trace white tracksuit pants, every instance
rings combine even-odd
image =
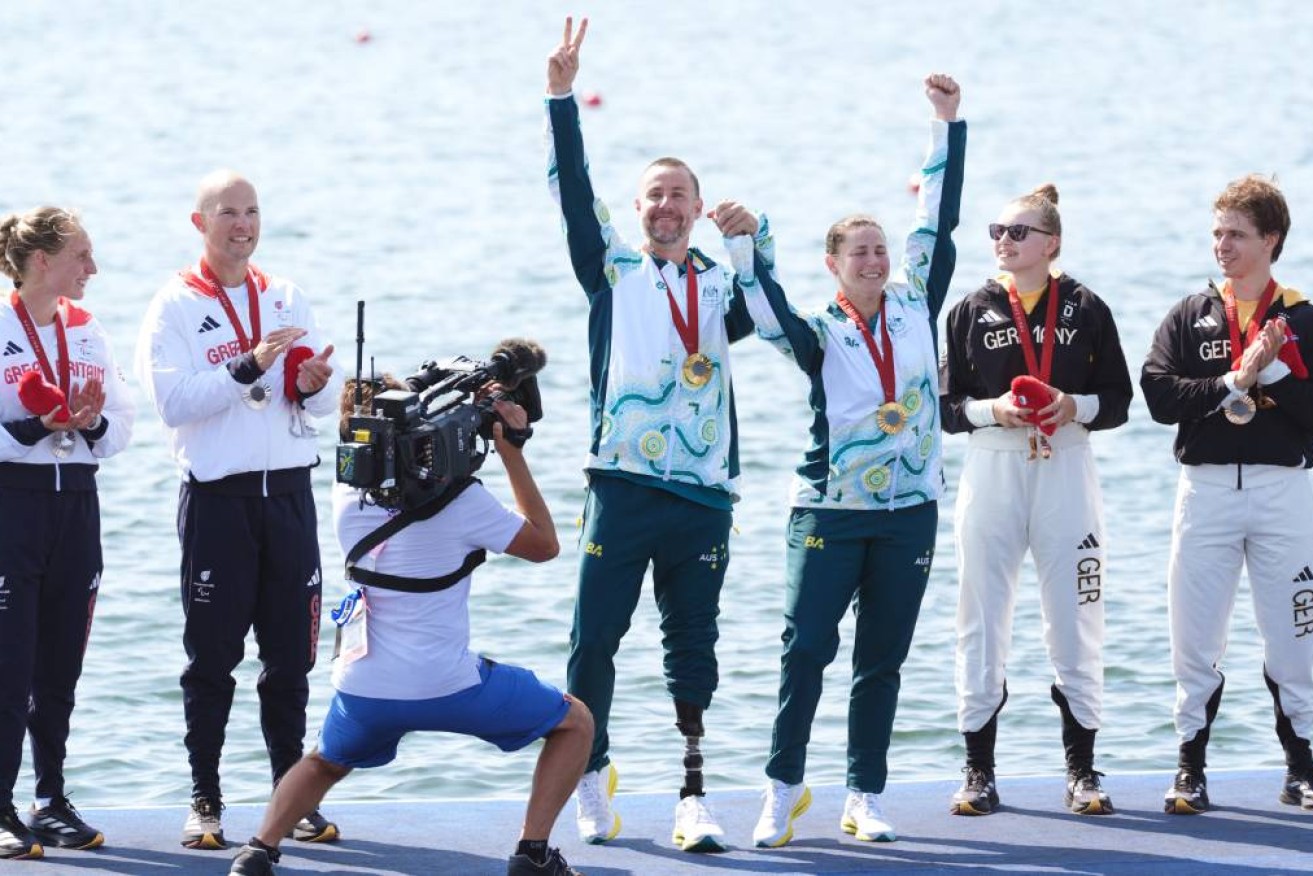
[[[1300,738],[1313,739],[1313,562],[1313,487],[1304,469],[1257,465],[1182,465],[1175,508],[1169,572],[1168,595],[1173,669],[1177,682],[1175,721],[1180,743],[1188,742],[1207,725],[1205,706],[1222,681],[1216,665],[1222,660],[1242,566],[1247,567],[1257,626],[1263,639],[1265,671],[1278,686],[1281,709]]]
[[[978,732],[1000,708],[1003,696],[1019,570],[1028,547],[1038,570],[1045,645],[1056,673],[1056,682],[1077,721],[1087,729],[1099,729],[1103,683],[1105,541],[1101,494],[1087,429],[1070,423],[1051,436],[1052,458],[1029,459],[1028,429],[985,428],[971,433],[955,507],[955,546],[959,575],[958,635],[955,676],[958,699],[958,723],[960,732]]]

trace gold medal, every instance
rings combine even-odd
[[[895,435],[901,432],[908,422],[909,412],[903,405],[897,402],[886,402],[879,407],[876,412],[877,424],[880,430],[889,435]]]
[[[1244,425],[1252,421],[1256,413],[1257,406],[1254,400],[1247,394],[1227,400],[1223,406],[1223,412],[1227,420],[1236,425]]]
[[[685,383],[694,388],[700,388],[706,385],[711,379],[714,369],[713,364],[709,357],[699,352],[687,356],[682,365],[682,377]]]

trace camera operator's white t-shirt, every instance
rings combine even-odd
[[[364,697],[409,700],[427,699],[449,695],[479,683],[477,656],[469,651],[468,596],[472,577],[468,576],[441,592],[416,594],[373,587],[366,589],[368,654],[347,665],[335,660],[331,683],[341,692]],[[359,562],[359,567],[402,577],[429,578],[444,575],[460,567],[468,553],[481,548],[502,554],[526,521],[519,514],[505,507],[476,482],[433,518],[412,523]],[[344,554],[390,518],[386,510],[372,505],[360,506],[360,491],[339,483],[333,487],[333,508],[336,533]]]

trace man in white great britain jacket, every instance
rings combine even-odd
[[[177,519],[182,550],[181,593],[185,615],[184,644],[189,659],[181,678],[187,727],[185,739],[193,778],[193,801],[181,841],[190,848],[223,849],[219,763],[234,687],[232,671],[242,659],[245,635],[254,625],[263,670],[259,679],[260,719],[275,784],[302,755],[309,672],[314,664],[319,628],[321,573],[310,468],[318,462],[317,443],[304,417],[334,414],[340,381],[331,364],[332,346],[321,337],[303,292],[287,280],[266,275],[249,263],[261,231],[258,198],[252,184],[232,171],[216,171],[202,180],[191,220],[205,241],[202,260],[171,278],[152,300],[141,329],[136,360],[137,373],[164,422],[182,478]],[[296,839],[320,842],[337,838],[337,828],[314,811],[295,828]]]

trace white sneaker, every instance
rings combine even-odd
[[[181,842],[183,846],[194,849],[216,850],[226,848],[220,816],[223,805],[217,798],[194,797],[185,824]]]
[[[812,801],[810,790],[802,783],[792,785],[773,779],[763,793],[763,809],[753,833],[753,841],[757,848],[776,848],[787,844],[793,837],[793,821],[807,811]]]
[[[841,824],[842,829],[860,841],[893,842],[897,839],[894,827],[884,814],[880,802],[880,795],[853,791],[849,791],[845,804]]]
[[[685,852],[721,852],[727,849],[724,839],[724,832],[702,796],[691,795],[681,799],[675,808],[675,823],[672,839]]]
[[[615,793],[618,781],[618,774],[613,764],[609,764],[599,770],[582,775],[576,790],[578,832],[581,841],[590,844],[601,844],[615,838],[621,830],[621,819],[611,808],[611,800]]]

